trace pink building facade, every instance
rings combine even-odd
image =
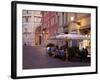
[[[41,26],[43,33],[44,31],[44,36],[43,41],[44,39],[45,43],[48,43],[50,40],[49,41],[50,37],[51,37],[56,35],[58,30],[58,14],[55,12],[49,12],[43,11],[42,14],[42,28]]]
[[[54,36],[56,34],[58,25],[58,21],[56,20],[58,20],[58,16],[56,12],[42,12],[42,28],[47,30],[47,32],[49,35],[50,36]]]

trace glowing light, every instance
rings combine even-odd
[[[72,21],[74,21],[74,16],[71,16],[70,19]]]

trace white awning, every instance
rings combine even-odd
[[[63,33],[52,37],[51,39],[70,39],[74,40],[72,39],[81,40],[87,40],[91,38],[89,37],[87,37],[83,35],[77,33],[73,33],[65,34]]]

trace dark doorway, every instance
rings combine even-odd
[[[39,45],[41,45],[41,36],[39,36]]]

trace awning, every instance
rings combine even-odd
[[[70,39],[75,40],[73,39],[78,40],[87,40],[91,38],[89,37],[87,37],[78,33],[71,33],[67,34],[61,33],[61,34],[51,37],[51,39]]]

